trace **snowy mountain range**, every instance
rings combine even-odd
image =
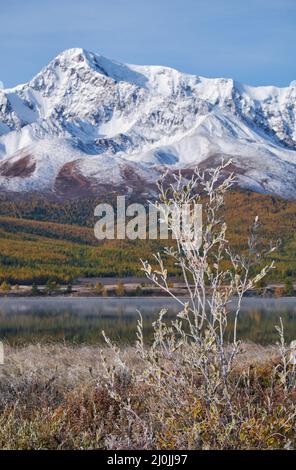
[[[153,190],[156,178],[163,167],[190,169],[201,163],[205,166],[212,166],[220,161],[222,156],[232,159],[239,183],[243,187],[288,198],[296,198],[296,81],[286,88],[245,86],[230,79],[211,79],[185,74],[167,67],[122,64],[82,49],[69,49],[60,54],[29,82],[10,89],[0,89],[0,191],[28,192],[33,191],[49,192],[68,197],[84,194],[103,194],[111,191],[148,193]]]

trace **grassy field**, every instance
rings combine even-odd
[[[5,348],[5,365],[0,367],[0,448],[5,449],[167,449],[256,449],[295,448],[295,409],[296,397],[293,391],[285,395],[279,376],[272,376],[272,368],[278,361],[276,348],[270,347],[265,348],[245,343],[233,371],[233,381],[236,385],[232,398],[234,406],[240,409],[236,423],[227,420],[227,414],[222,405],[207,407],[199,376],[193,370],[188,377],[188,387],[179,383],[175,400],[171,403],[157,394],[157,389],[145,382],[136,383],[134,375],[144,373],[145,365],[132,347],[122,349],[121,355],[128,368],[124,370],[117,366],[110,349],[95,347],[69,347],[62,345],[33,345],[22,348]],[[108,391],[103,356],[107,367],[114,371],[114,394]],[[168,358],[166,367],[171,367],[177,381],[176,364]]]

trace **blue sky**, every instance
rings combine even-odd
[[[229,77],[253,85],[273,85],[284,86],[296,79],[295,47],[296,43],[296,0],[290,0],[50,0],[0,0],[0,79],[6,87],[27,81],[56,55],[66,48],[81,47],[124,62],[143,64],[159,64],[174,67],[182,71],[210,77]]]

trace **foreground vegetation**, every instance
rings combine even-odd
[[[156,387],[145,377],[146,365],[134,348],[122,348],[121,356],[127,367],[122,368],[111,349],[85,346],[69,347],[62,345],[38,345],[21,348],[5,348],[5,365],[0,367],[0,449],[91,449],[95,448],[120,449],[253,449],[296,448],[295,416],[296,410],[296,393],[292,389],[286,390],[283,380],[283,365],[276,348],[242,344],[242,353],[233,368],[231,379],[233,388],[232,401],[235,414],[235,425],[226,404],[222,405],[215,401],[208,405],[207,397],[200,374],[184,363],[182,356],[166,357],[163,362],[164,370],[169,373]],[[109,376],[106,372],[106,367],[112,372],[115,395],[111,396]]]

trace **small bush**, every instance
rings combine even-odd
[[[293,281],[289,278],[287,278],[285,282],[284,293],[284,295],[288,296],[292,296],[294,293],[294,288]]]
[[[125,288],[123,282],[118,282],[118,283],[115,290],[116,296],[119,296],[120,297],[125,295]]]
[[[31,289],[31,295],[36,296],[34,295],[38,296],[40,293],[40,292],[37,285],[34,282]]]
[[[10,291],[11,288],[10,285],[6,282],[4,280],[0,286],[0,290],[4,292]]]

